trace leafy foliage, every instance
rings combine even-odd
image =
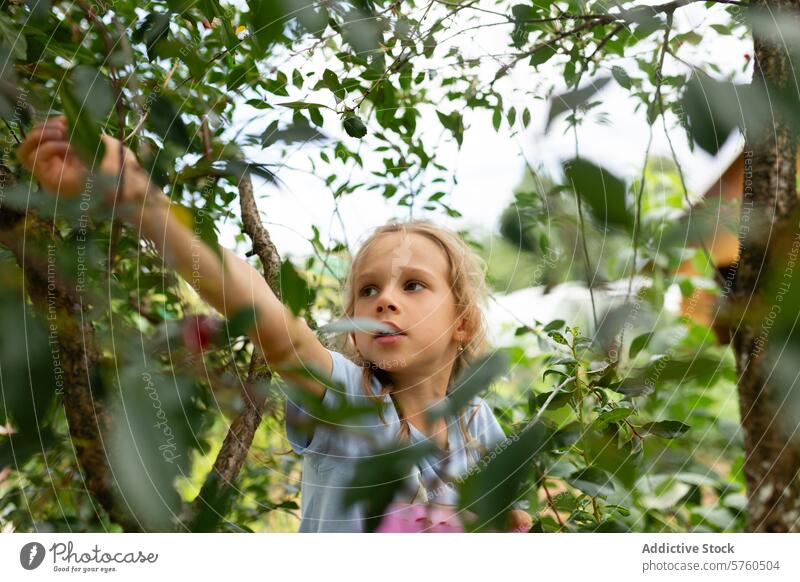
[[[246,169],[275,186],[286,163],[301,145],[312,174],[337,202],[361,189],[377,191],[397,213],[459,218],[447,195],[455,181],[447,156],[470,139],[470,126],[484,114],[498,132],[514,135],[539,122],[525,103],[549,98],[545,127],[577,126],[599,111],[603,92],[616,85],[624,89],[652,125],[676,118],[692,143],[715,153],[733,128],[763,123],[765,87],[741,88],[722,76],[714,63],[683,68],[682,50],[700,43],[696,32],[675,30],[673,17],[684,3],[642,6],[635,2],[497,2],[490,16],[471,2],[252,0],[243,6],[218,0],[159,0],[146,6],[120,0],[96,15],[84,2],[7,2],[0,13],[0,113],[4,143],[16,144],[39,117],[66,113],[78,151],[91,165],[102,159],[101,131],[118,136],[138,155],[156,182],[189,213],[188,222],[215,249],[220,224],[234,220],[239,181]],[[513,442],[460,485],[462,506],[474,514],[473,530],[496,528],[511,503],[523,501],[536,519],[533,531],[725,531],[741,529],[743,488],[732,360],[728,351],[710,344],[708,330],[687,320],[619,318],[599,337],[583,336],[568,312],[557,323],[521,322],[511,345],[467,375],[443,413],[452,413],[511,367],[489,398]],[[231,418],[242,410],[241,378],[246,377],[253,348],[244,335],[255,315],[246,309],[198,353],[185,343],[182,325],[200,310],[196,297],[131,230],[119,226],[95,195],[43,205],[29,177],[5,157],[19,179],[18,186],[2,185],[0,211],[21,206],[50,221],[64,243],[52,260],[60,276],[77,290],[102,352],[91,388],[114,413],[113,462],[119,473],[119,489],[144,527],[160,531],[296,529],[298,486],[274,475],[298,475],[298,459],[285,453],[276,391],[263,387],[272,399],[254,447],[263,457],[243,468],[240,497],[215,498],[211,464]],[[564,165],[564,176],[544,177],[529,170],[514,203],[519,214],[505,214],[500,228],[515,253],[547,268],[534,284],[581,278],[591,287],[637,275],[649,279],[639,295],[627,299],[652,316],[663,309],[665,289],[688,250],[692,226],[679,220],[687,196],[674,171],[658,173],[648,164],[634,184],[579,156]],[[2,386],[0,452],[0,526],[19,530],[98,531],[119,529],[82,490],[66,422],[55,403],[59,391],[45,314],[35,312],[22,293],[22,276],[7,253],[0,256]],[[342,307],[330,264],[346,264],[346,241],[323,241],[314,225],[312,258],[281,262],[281,297],[294,313],[311,321]],[[469,30],[493,25],[507,29],[507,53],[487,61],[460,49]],[[357,473],[356,485],[375,485],[375,476],[405,475],[420,449],[386,456]],[[714,30],[722,36],[745,37],[751,25],[772,30],[756,12],[740,20],[736,4],[704,7],[727,17]],[[329,410],[308,401],[315,417],[333,425],[367,412],[344,404]],[[368,498],[373,519],[391,500],[392,489],[378,484]],[[546,88],[514,83],[518,71],[550,72]],[[594,265],[570,258],[601,239],[606,255]],[[780,91],[772,104],[796,120],[796,94]],[[209,506],[194,514],[190,503],[203,488]],[[791,29],[780,36],[795,50],[800,43]],[[659,202],[653,182],[661,180],[669,198]],[[697,282],[684,278],[681,290],[689,297]],[[47,250],[29,249],[32,258],[47,261]]]

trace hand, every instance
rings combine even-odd
[[[68,142],[67,121],[64,115],[48,119],[31,130],[18,151],[18,156],[24,167],[33,173],[43,188],[68,198],[74,198],[85,190],[88,169],[73,146]],[[124,153],[124,165],[123,186],[120,192],[120,202],[134,202],[144,198],[149,184],[149,178],[139,164],[134,153],[118,140],[103,133],[101,137],[105,146],[105,153],[99,168],[100,172],[112,176],[120,176],[120,147]],[[106,195],[110,197],[114,195],[115,189],[111,187]]]
[[[517,533],[527,533],[530,529],[532,525],[532,518],[528,513],[522,510],[515,510],[509,510],[506,520],[506,531]]]

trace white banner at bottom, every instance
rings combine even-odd
[[[196,576],[201,580],[226,579],[239,575],[265,580],[293,578],[298,580],[407,582],[416,578],[427,580],[461,577],[465,580],[544,580],[552,577],[605,576],[624,581],[636,579],[670,580],[769,581],[800,581],[800,534],[628,534],[8,534],[0,536],[0,569],[2,580],[130,580],[140,582],[143,577]]]

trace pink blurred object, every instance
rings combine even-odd
[[[184,344],[191,352],[199,353],[209,348],[219,333],[222,328],[222,323],[218,318],[204,314],[186,316],[182,322],[181,332]]]
[[[387,508],[386,513],[380,525],[376,530],[377,533],[464,533],[463,527],[453,509],[440,506],[427,506],[423,504],[407,504],[393,503]]]

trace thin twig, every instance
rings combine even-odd
[[[542,486],[545,492],[548,502],[548,504],[556,519],[562,531],[566,529],[566,527],[558,511],[555,506],[555,504],[548,488],[546,484],[546,477],[542,477]]]

